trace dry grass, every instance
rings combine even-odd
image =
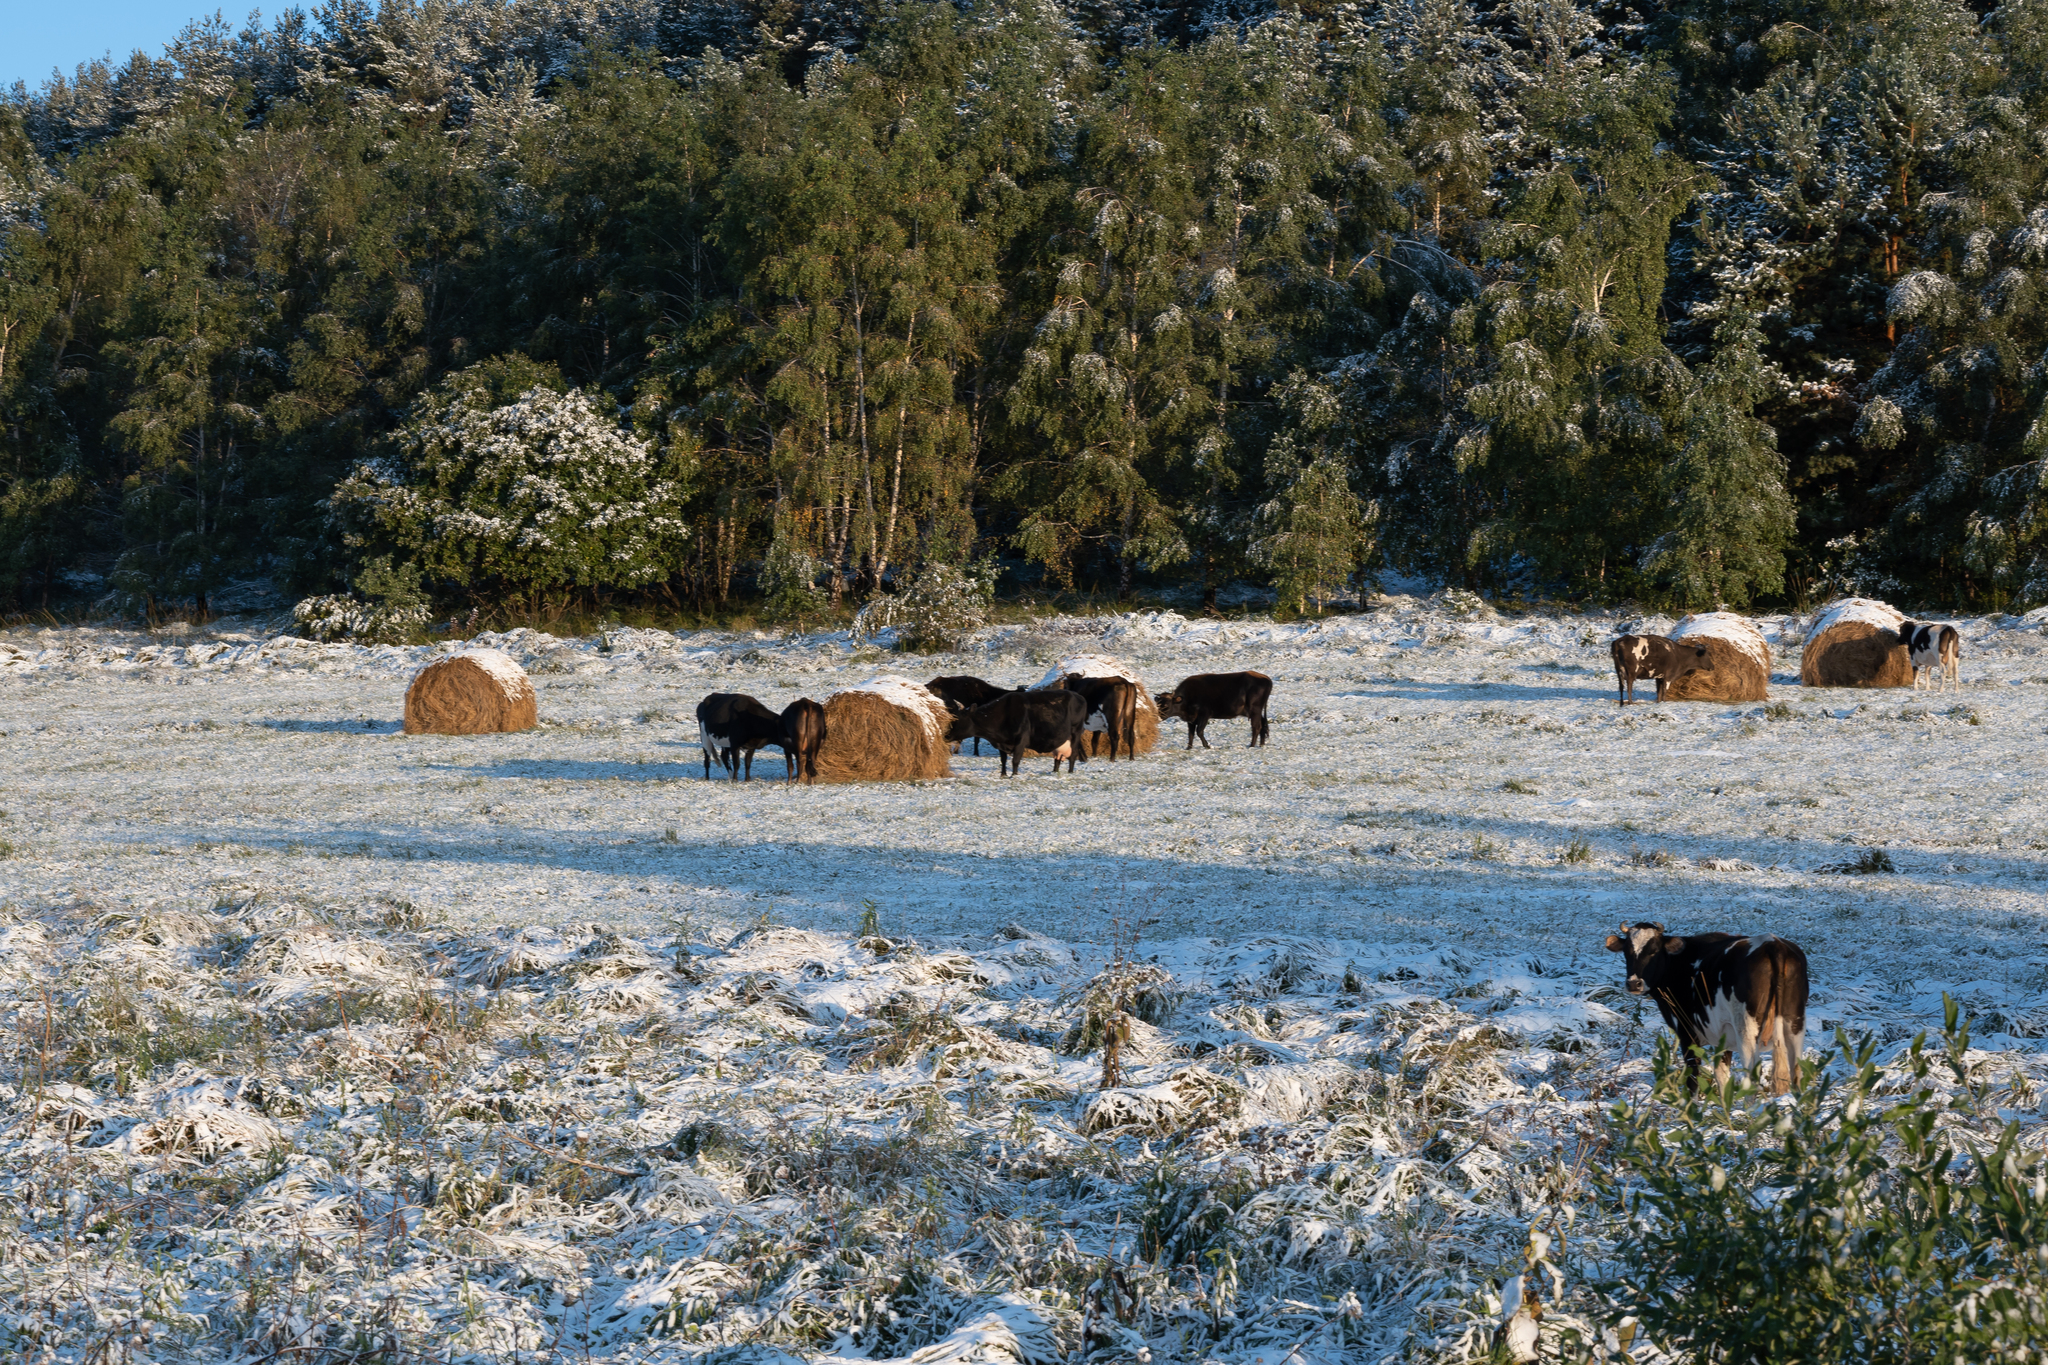
[[[824,782],[911,781],[951,776],[946,745],[918,716],[872,692],[848,691],[832,695],[825,703],[825,734],[818,756],[818,776]]]
[[[429,664],[414,677],[404,697],[404,731],[409,734],[466,735],[515,732],[531,728],[538,723],[536,695],[522,672],[515,683],[508,685],[478,661],[464,654]]]

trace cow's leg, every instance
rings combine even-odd
[[[1209,749],[1212,747],[1206,737],[1206,731],[1207,719],[1205,718],[1200,724],[1197,729],[1197,733],[1204,748]]]
[[[1777,1040],[1774,1049],[1774,1093],[1784,1095],[1798,1082],[1803,1046],[1803,1031],[1794,1029],[1784,1016],[1780,1014],[1777,1026]]]
[[[1686,1071],[1686,1088],[1688,1094],[1697,1094],[1700,1065],[1698,1052],[1693,1046],[1683,1047]]]

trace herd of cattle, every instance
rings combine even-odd
[[[1092,678],[1070,673],[1056,689],[1005,688],[968,675],[935,678],[925,686],[945,705],[949,718],[945,740],[957,750],[960,743],[987,741],[999,751],[1001,774],[1013,776],[1027,751],[1052,756],[1053,770],[1087,761],[1085,733],[1102,732],[1112,762],[1121,746],[1127,760],[1135,760],[1138,685],[1124,678]],[[723,692],[710,694],[696,708],[707,781],[714,762],[735,781],[750,780],[752,755],[762,747],[779,747],[785,755],[786,779],[817,780],[817,756],[826,736],[826,712],[818,702],[800,698],[778,714],[749,695]],[[1207,748],[1206,726],[1213,720],[1243,717],[1250,721],[1252,747],[1265,744],[1270,733],[1266,713],[1273,680],[1260,672],[1195,674],[1155,700],[1160,718],[1184,721],[1190,750],[1198,739]]]

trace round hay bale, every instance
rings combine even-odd
[[[537,725],[537,705],[535,691],[520,664],[499,650],[476,649],[433,662],[416,674],[405,694],[403,729],[408,734],[428,733],[458,735],[516,732]]]
[[[1160,728],[1160,715],[1152,696],[1133,668],[1114,657],[1100,654],[1077,654],[1061,658],[1031,690],[1049,690],[1061,686],[1065,677],[1074,674],[1093,679],[1122,678],[1134,684],[1137,690],[1137,704],[1134,728],[1136,754],[1149,753],[1156,745]],[[1105,756],[1108,751],[1108,736],[1105,732],[1093,731],[1087,735],[1087,753],[1091,758]]]
[[[1801,684],[1810,687],[1910,687],[1914,680],[1908,649],[1897,634],[1905,616],[1887,604],[1869,599],[1843,598],[1826,606],[1808,631],[1802,653]]]
[[[1729,611],[1687,615],[1669,632],[1669,638],[1706,646],[1713,671],[1689,673],[1666,685],[1666,701],[1750,702],[1767,700],[1771,655],[1768,642],[1748,619]]]
[[[950,717],[943,702],[922,685],[906,678],[885,675],[829,696],[824,703],[825,732],[817,757],[817,778],[827,782],[921,780],[951,776],[945,737]]]

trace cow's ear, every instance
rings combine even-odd
[[[1613,952],[1623,951],[1626,945],[1624,940],[1616,935],[1611,934],[1606,937],[1606,950]]]
[[[1686,942],[1684,938],[1675,936],[1666,936],[1662,943],[1662,950],[1667,954],[1676,955],[1683,952]]]

